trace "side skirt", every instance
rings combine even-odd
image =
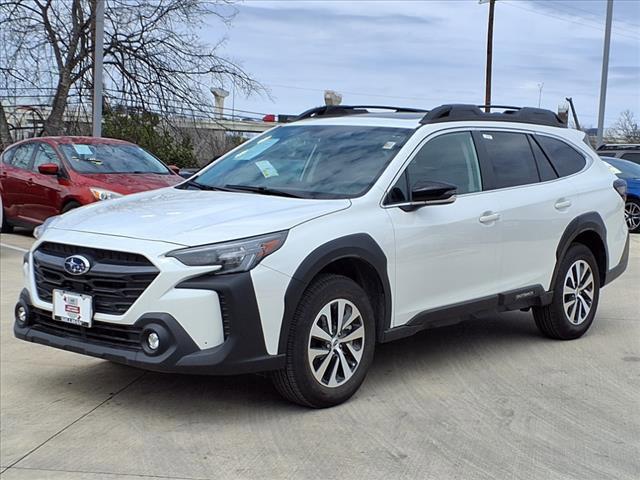
[[[541,285],[535,285],[482,298],[467,302],[463,302],[423,312],[415,316],[406,324],[386,330],[383,334],[382,342],[384,343],[410,336],[422,330],[455,324],[483,315],[511,310],[523,309],[535,306],[548,305],[552,300],[552,292],[546,292]]]

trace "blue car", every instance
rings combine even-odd
[[[635,233],[640,233],[640,165],[626,160],[609,157],[601,157],[609,166],[612,172],[627,182],[628,188],[627,198],[625,210],[625,217],[630,232]]]

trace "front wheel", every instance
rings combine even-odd
[[[5,212],[2,212],[1,224],[0,231],[2,233],[12,233],[13,231],[13,226],[7,222],[7,216]]]
[[[324,408],[339,404],[350,398],[360,386],[373,359],[375,344],[375,323],[372,309],[368,297],[361,287],[349,278],[338,275],[322,275],[307,288],[295,312],[286,347],[286,368],[273,374],[274,387],[286,398],[301,405],[316,408]]]
[[[533,308],[533,314],[537,326],[542,333],[550,338],[568,340],[581,337],[588,330],[592,323],[598,306],[600,283],[599,270],[594,256],[590,249],[581,244],[573,244],[569,249],[559,265],[554,287],[552,303],[546,306]]]
[[[640,200],[634,199],[627,199],[625,207],[625,217],[628,228],[631,233],[640,233]]]

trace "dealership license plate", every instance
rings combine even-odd
[[[58,290],[53,290],[53,310],[52,315],[54,319],[67,323],[87,327],[91,327],[93,314],[92,309],[92,297],[88,295],[80,294]]]

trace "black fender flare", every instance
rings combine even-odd
[[[285,305],[283,319],[279,335],[278,353],[284,353],[295,310],[304,292],[314,277],[326,266],[335,261],[347,258],[354,258],[368,263],[376,272],[380,280],[385,297],[383,318],[377,322],[377,336],[380,341],[383,332],[389,328],[391,323],[391,309],[392,301],[390,284],[387,271],[387,257],[376,241],[370,235],[363,233],[349,235],[332,240],[318,247],[309,254],[296,270],[285,292]]]
[[[565,255],[569,247],[580,234],[590,231],[595,232],[600,238],[604,246],[605,254],[605,268],[601,275],[606,275],[609,267],[609,256],[607,244],[607,234],[606,227],[602,218],[598,212],[587,212],[573,219],[566,228],[560,240],[556,250],[556,265],[554,269],[550,286],[550,290],[553,290],[556,280],[558,272],[558,267],[561,260]]]

